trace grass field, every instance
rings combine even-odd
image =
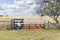
[[[8,30],[2,29],[4,30],[0,30],[0,40],[60,40],[60,30],[49,30],[37,29],[28,29],[16,30]],[[0,22],[0,27],[3,27],[1,28],[5,27],[9,27],[10,25],[10,23],[8,22]],[[2,17],[1,16],[0,21],[11,21],[11,17]],[[45,20],[48,19],[52,20],[50,18],[45,18],[44,16]],[[59,19],[60,21],[60,16]],[[17,18],[16,16],[15,18]],[[52,21],[52,22],[53,22],[54,21]]]
[[[23,29],[21,30],[0,30],[0,40],[60,40],[60,30],[49,30],[37,29]]]
[[[52,22],[52,23],[55,23],[54,20],[48,16],[43,16],[42,18],[41,16],[3,16],[3,17],[0,17],[0,28],[10,28],[11,27],[11,19],[14,19],[15,18],[15,19],[18,18],[18,19],[23,18],[24,19],[24,24],[39,24],[39,23],[42,23],[43,25],[44,21],[47,23],[48,23],[48,21]],[[4,21],[10,21],[10,22],[4,22]],[[32,22],[29,22],[32,21]],[[60,17],[59,18],[60,18]],[[38,19],[38,20],[37,19]],[[59,20],[60,20],[60,19]]]

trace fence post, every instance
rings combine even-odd
[[[60,29],[59,23],[57,23],[57,28]]]
[[[49,20],[48,22],[48,30],[49,28]]]
[[[46,29],[46,24],[44,20],[44,25],[45,25],[44,29]]]

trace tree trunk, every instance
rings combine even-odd
[[[58,19],[57,21],[58,16],[49,16],[54,19],[56,23],[59,23]]]
[[[59,22],[57,18],[58,18],[58,16],[54,16],[54,19],[56,23],[55,22],[56,28],[56,29],[60,29]]]
[[[56,19],[58,18],[55,18],[56,23],[58,23],[60,22]]]
[[[54,21],[55,19],[56,23],[59,23],[58,19],[57,21],[58,15],[56,18],[54,15]]]

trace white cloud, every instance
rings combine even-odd
[[[0,14],[4,14],[11,15],[25,15],[23,14],[28,15],[33,15],[34,12],[35,14],[34,8],[37,8],[38,6],[35,2],[37,1],[33,0],[29,0],[31,1],[27,0],[21,0],[23,1],[19,0],[17,1],[15,0],[14,0],[14,4],[5,4],[7,3],[3,4],[0,4],[0,6],[1,6],[3,10],[0,11]]]
[[[24,5],[24,1],[14,1],[14,4],[20,5]]]

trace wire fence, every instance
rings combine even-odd
[[[48,21],[48,23],[44,22],[45,28],[46,29],[60,29],[60,23],[52,23]],[[11,27],[12,23],[11,25],[11,21],[0,21],[0,28],[1,28],[5,27],[3,28],[7,27]]]
[[[2,21],[4,20],[0,21],[0,29],[2,29],[5,28],[3,29],[11,28],[11,21]]]
[[[48,21],[48,23],[43,24],[45,25],[45,29],[60,29],[60,23],[52,23]]]

